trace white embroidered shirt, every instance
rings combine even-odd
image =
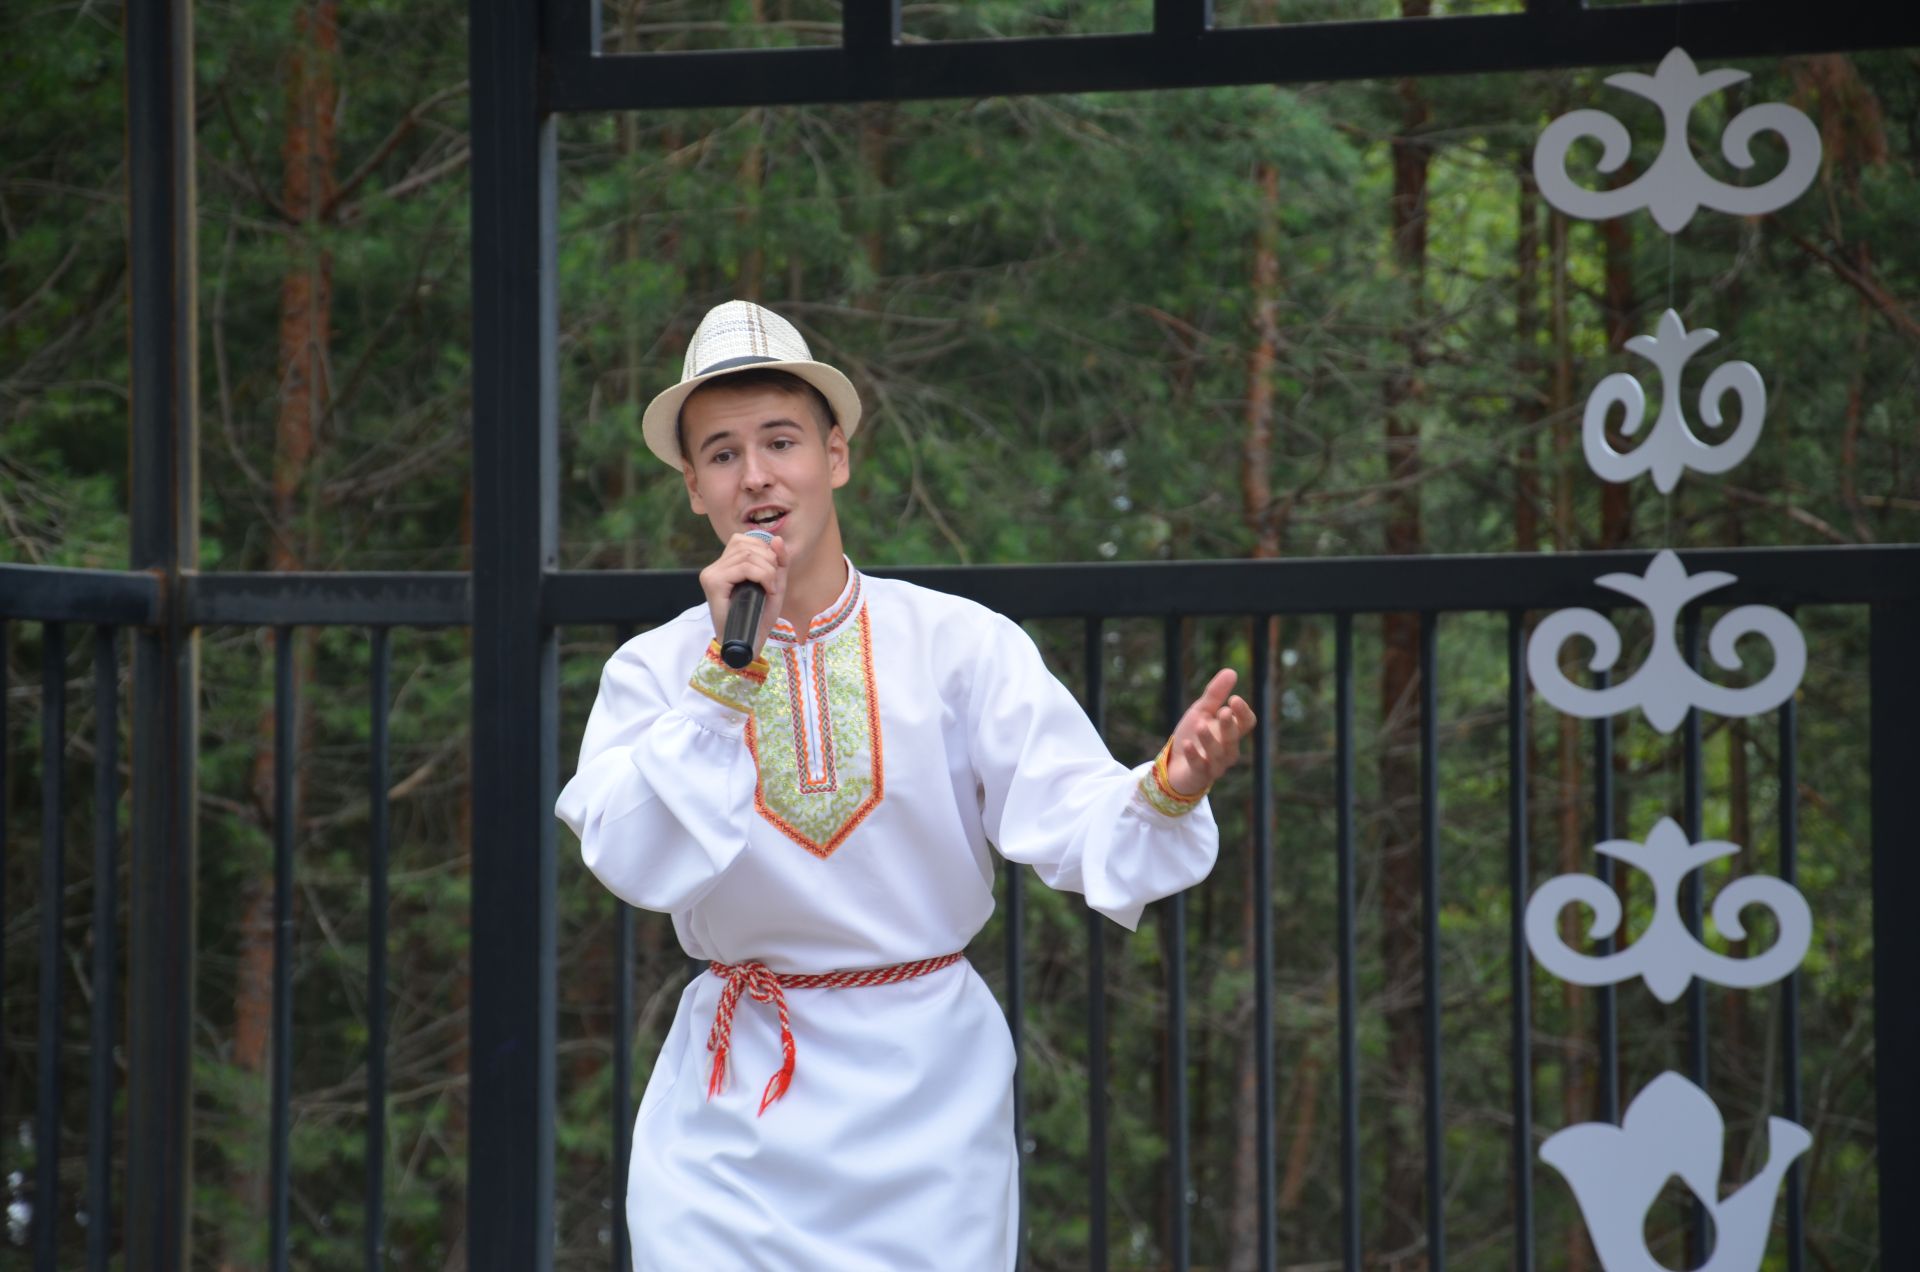
[[[802,634],[780,622],[754,667],[737,673],[718,661],[704,604],[624,644],[606,665],[581,748],[578,770],[559,796],[556,813],[580,837],[585,863],[608,888],[633,905],[672,914],[679,941],[696,958],[763,962],[775,971],[810,972],[873,967],[932,957],[964,948],[991,914],[994,867],[988,844],[1131,930],[1149,902],[1199,882],[1216,860],[1217,830],[1207,802],[1176,800],[1149,762],[1130,769],[1112,758],[1075,698],[1046,668],[1034,643],[1017,624],[973,602],[895,580],[865,577],[849,564],[846,589]]]

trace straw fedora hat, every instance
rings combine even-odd
[[[741,370],[776,370],[789,372],[817,388],[827,401],[843,434],[851,438],[861,419],[860,397],[847,377],[837,369],[814,360],[805,341],[788,321],[756,303],[732,299],[709,310],[691,338],[679,383],[655,396],[643,415],[643,437],[654,454],[677,471],[684,467],[677,435],[681,405],[696,388],[712,380]]]

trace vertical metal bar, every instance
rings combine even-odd
[[[1428,1231],[1427,1267],[1433,1272],[1443,1272],[1445,1264],[1440,1024],[1439,944],[1438,939],[1439,877],[1436,655],[1437,614],[1423,612],[1420,629],[1422,910],[1424,1098]]]
[[[34,1125],[35,1182],[31,1210],[35,1272],[57,1272],[59,1261],[59,1164],[61,1145],[61,989],[65,959],[62,932],[65,884],[64,860],[65,630],[61,623],[43,623],[42,690],[40,927],[37,1052],[38,1074],[37,1107]]]
[[[296,703],[294,697],[294,634],[289,626],[274,628],[275,676],[274,707],[274,854],[273,939],[269,1209],[269,1260],[273,1272],[286,1272],[288,1260],[290,1094],[292,1011],[292,909],[295,789],[294,763]]]
[[[541,35],[538,6],[469,1],[473,319],[473,505],[472,777],[474,796],[470,962],[472,981],[467,1253],[476,1271],[550,1272],[554,1253],[555,984],[555,817],[557,753],[557,645],[542,606],[544,572],[556,567],[558,536],[556,159],[554,118],[540,102]]]
[[[1600,1091],[1600,1118],[1617,1125],[1621,1116],[1617,992],[1613,983],[1599,987],[1597,995]],[[1611,716],[1601,716],[1593,722],[1594,762],[1594,840],[1596,844],[1613,839],[1614,774],[1614,736]],[[1615,859],[1595,852],[1596,875],[1609,890],[1615,887]],[[1603,691],[1611,685],[1610,671],[1594,672],[1594,689]],[[1603,939],[1599,944],[1602,957],[1615,952],[1618,934]]]
[[[1187,1018],[1186,925],[1185,893],[1167,898],[1162,907],[1162,933],[1168,980],[1169,1163],[1170,1179],[1170,1256],[1175,1272],[1187,1272],[1190,1266],[1190,1108]],[[1171,732],[1184,712],[1183,658],[1180,618],[1169,614],[1163,625],[1163,707],[1166,729]]]
[[[1344,612],[1336,615],[1336,736],[1337,916],[1341,1133],[1342,1255],[1344,1272],[1360,1272],[1362,1255],[1359,1156],[1356,936],[1356,886],[1354,816],[1355,768],[1353,726],[1354,718],[1352,614]]]
[[[389,628],[376,626],[369,631],[370,709],[369,781],[370,839],[367,872],[369,919],[367,942],[368,1085],[365,1160],[364,1250],[367,1272],[378,1272],[385,1267],[384,1170],[386,1160],[388,935],[390,831],[389,805],[391,644]]]
[[[87,1193],[87,1266],[91,1272],[107,1272],[112,1249],[112,1194],[111,1181],[118,1008],[118,733],[119,729],[117,631],[103,624],[95,629],[93,681],[95,724],[94,759],[94,822],[92,955],[93,992],[90,1028]]]
[[[1271,1272],[1275,1265],[1277,1243],[1274,1174],[1276,1155],[1273,998],[1274,986],[1272,847],[1273,806],[1272,769],[1273,707],[1272,698],[1271,637],[1277,635],[1275,619],[1262,616],[1252,620],[1251,699],[1258,716],[1252,739],[1253,779],[1254,783],[1252,853],[1253,927],[1257,1192],[1260,1207],[1256,1267]]]
[[[612,1272],[630,1272],[632,1265],[630,1238],[626,1223],[625,1206],[634,1115],[631,1096],[635,993],[633,968],[635,956],[634,911],[625,901],[615,896],[615,996],[612,1083],[612,1162],[610,1196],[612,1220],[609,1266]]]
[[[625,1206],[634,1116],[631,1093],[635,998],[634,973],[635,951],[634,909],[623,900],[615,896],[614,989],[615,993],[612,1080],[612,1139],[610,1272],[632,1272],[630,1235],[627,1228]],[[633,637],[632,626],[620,623],[613,631],[616,652]]]
[[[1525,672],[1525,612],[1515,609],[1507,615],[1509,854],[1511,1061],[1515,1235],[1515,1272],[1530,1272],[1534,1265],[1533,1154],[1533,1109],[1530,994],[1531,970],[1523,922],[1530,888],[1527,784],[1528,694]]]
[[[1779,878],[1790,887],[1797,887],[1797,705],[1792,695],[1780,707],[1778,723],[1779,782],[1778,815],[1779,853]],[[1802,1094],[1800,1004],[1800,973],[1796,967],[1782,983],[1782,1036],[1783,1116],[1798,1124],[1802,1118]],[[1799,1159],[1789,1166],[1785,1181],[1788,1272],[1804,1272],[1805,1252],[1803,1178]]]
[[[1012,1087],[1014,1127],[1016,1150],[1016,1213],[1015,1272],[1025,1264],[1026,1232],[1025,1192],[1027,1147],[1024,1037],[1024,958],[1023,935],[1026,919],[1026,905],[1023,870],[1018,863],[1003,859],[1002,864],[1006,902],[1004,925],[1006,981],[1006,1010],[1015,1059]]]
[[[900,0],[845,0],[842,6],[842,45],[849,57],[861,60],[883,58],[901,39]]]
[[[6,878],[6,864],[10,857],[4,794],[10,789],[8,776],[10,735],[4,709],[10,694],[10,661],[11,624],[0,618],[0,934],[10,912],[7,905]],[[4,940],[0,935],[0,1039],[6,1036],[6,1014]],[[7,1119],[4,1084],[0,1084],[0,1125],[11,1124]],[[6,1154],[0,1151],[0,1177],[6,1177]],[[6,1146],[6,1137],[0,1135],[0,1150]]]
[[[1912,792],[1914,776],[1920,769],[1920,666],[1913,654],[1920,646],[1920,600],[1872,607],[1869,658],[1870,745],[1875,1053],[1877,1121],[1878,1144],[1890,1146],[1911,1145],[1920,1137],[1920,1088],[1910,1078],[1920,1070],[1920,1012],[1911,1011],[1913,970],[1920,965],[1920,926],[1910,918],[1906,900],[1920,893],[1920,855],[1913,852]],[[1878,1267],[1920,1268],[1920,1228],[1906,1209],[1920,1177],[1913,1155],[1903,1151],[1877,1152],[1880,1230]]]
[[[1690,707],[1683,726],[1683,813],[1688,840],[1697,842],[1702,836],[1702,735],[1700,710]],[[1686,991],[1689,1078],[1703,1090],[1707,1087],[1708,1068],[1705,984],[1697,976]],[[1701,872],[1695,871],[1682,882],[1681,903],[1687,930],[1698,940],[1704,925],[1704,882]],[[1691,1202],[1688,1229],[1689,1266],[1698,1267],[1707,1260],[1709,1235],[1706,1202],[1697,1196]],[[1687,666],[1697,669],[1700,659],[1701,623],[1698,607],[1688,607],[1684,612],[1682,626],[1683,653]]]
[[[1089,1113],[1088,1175],[1089,1179],[1089,1238],[1088,1267],[1091,1272],[1106,1272],[1108,1261],[1108,1031],[1106,1013],[1105,934],[1103,916],[1090,908],[1086,909],[1088,964],[1088,1007],[1087,1030]],[[1088,618],[1085,627],[1085,709],[1097,733],[1105,737],[1103,625],[1099,618]]]
[[[545,48],[551,53],[598,55],[602,50],[602,8],[600,0],[545,0],[541,5],[543,25],[542,37]]]
[[[1213,26],[1213,0],[1154,0],[1154,35],[1161,40],[1189,43],[1198,39]]]
[[[127,1272],[181,1272],[188,1267],[192,1181],[191,1076],[194,981],[198,648],[179,601],[182,572],[198,566],[198,505],[195,145],[192,0],[166,0],[126,7],[126,142],[128,194],[130,493],[130,566],[159,576],[164,606],[160,626],[136,633],[133,652],[129,982],[126,1255]]]

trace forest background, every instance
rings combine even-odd
[[[1672,239],[1640,215],[1589,225],[1546,208],[1528,170],[1544,122],[1581,104],[1619,114],[1637,140],[1628,180],[1661,142],[1655,111],[1584,71],[1145,94],[571,117],[560,122],[563,568],[697,567],[714,546],[638,439],[639,408],[677,374],[688,334],[708,305],[738,295],[778,308],[859,385],[869,412],[839,512],[862,566],[1892,542],[1919,540],[1920,58],[1912,51],[1739,63],[1754,76],[1696,111],[1695,153],[1723,179],[1719,130],[1744,104],[1788,100],[1813,117],[1825,142],[1818,183],[1789,208],[1758,219],[1703,213]],[[204,570],[461,569],[471,540],[466,7],[451,0],[204,0],[195,7]],[[125,568],[128,546],[124,64],[118,4],[70,0],[0,14],[0,561]],[[464,631],[395,633],[387,1250],[395,1267],[463,1268],[468,660]],[[271,631],[204,632],[194,1190],[198,1266],[263,1266],[272,826]],[[292,1172],[295,1266],[358,1266],[366,1086],[366,634],[300,631]],[[1800,722],[1801,878],[1817,922],[1803,974],[1809,1248],[1821,1268],[1873,1267],[1876,1212],[1863,614],[1811,610]],[[1440,643],[1445,1210],[1455,1267],[1506,1267],[1511,1245],[1503,615],[1447,619]],[[1275,652],[1277,1214],[1287,1267],[1337,1267],[1339,1219],[1330,618],[1189,623],[1190,673]],[[1362,1221],[1369,1268],[1422,1267],[1415,623],[1358,622]],[[1248,780],[1244,768],[1216,792],[1223,860],[1189,900],[1196,1265],[1248,1268],[1254,1232]],[[1688,376],[1739,357],[1761,369],[1771,400],[1759,448],[1724,478],[1689,475],[1670,497],[1587,473],[1576,435],[1586,393],[1606,373],[1645,370],[1621,348],[1668,307],[1721,335]],[[1027,889],[1027,1226],[1032,1268],[1087,1263],[1085,951],[1081,901]],[[612,906],[561,834],[558,1267],[607,1265]],[[1135,938],[1110,929],[1113,1266],[1158,1268],[1167,1256],[1163,946],[1151,920]],[[26,1266],[40,895],[31,852],[7,852],[0,1158],[10,1207],[0,1266]],[[840,17],[828,0],[604,0],[609,50],[832,43]],[[1713,1091],[1728,1119],[1727,1181],[1751,1175],[1781,1093],[1777,991],[1710,993]],[[1708,721],[1706,831],[1748,847],[1712,876],[1774,868],[1779,757],[1769,719]],[[1591,740],[1587,728],[1541,707],[1530,715],[1530,863],[1537,875],[1591,867]],[[1597,1110],[1595,996],[1535,971],[1536,1140]],[[1150,29],[1149,0],[907,4],[907,39]],[[6,843],[37,841],[40,629],[15,624],[6,639]],[[1107,624],[1108,740],[1131,763],[1159,744],[1159,622]],[[88,867],[77,847],[68,868],[67,1198],[82,1193]],[[1615,825],[1634,838],[1679,805],[1679,752],[1635,717],[1617,728]],[[643,1082],[687,970],[663,919],[641,916],[635,1083]],[[1620,990],[1625,1096],[1680,1058],[1685,1022],[1635,984]],[[1215,0],[1219,25],[1428,13],[1428,0]],[[1541,1267],[1595,1266],[1563,1182],[1536,1167]],[[563,775],[613,634],[564,632]],[[90,762],[85,642],[73,652],[68,764]],[[1080,688],[1078,624],[1032,624],[1063,678]],[[1679,1262],[1678,1199],[1649,1225],[1657,1253]],[[997,918],[972,953],[991,984],[1005,983]],[[68,843],[86,844],[91,810],[77,794]],[[1629,927],[1645,924],[1650,894],[1632,880]],[[62,1247],[78,1251],[84,1216],[67,1207]],[[1432,5],[1438,14],[1520,8],[1513,2]]]

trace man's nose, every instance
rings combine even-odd
[[[771,475],[770,470],[763,457],[754,451],[749,450],[743,455],[741,477],[743,486],[748,489],[760,489],[769,484]]]

